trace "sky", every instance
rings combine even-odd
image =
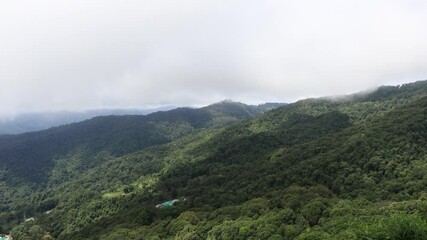
[[[289,102],[308,97],[317,97],[357,92],[386,84],[397,84],[427,79],[427,0],[323,0],[257,0],[178,0],[5,0],[0,2],[0,117],[30,111],[80,110],[104,108],[147,108],[165,105],[184,106],[200,106],[226,99],[231,99],[251,104],[272,101]]]

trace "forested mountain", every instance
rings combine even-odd
[[[118,156],[151,146],[166,143],[199,129],[214,127],[220,127],[235,121],[255,116],[265,111],[263,107],[250,106],[233,102],[223,102],[199,109],[185,108],[180,108],[173,110],[153,113],[146,116],[137,115],[111,116],[98,117],[78,123],[71,124],[53,128],[44,131],[34,132],[17,135],[10,135],[0,136],[0,153],[2,166],[13,171],[13,175],[19,178],[27,178],[34,183],[42,180],[39,175],[44,174],[45,170],[50,171],[49,167],[53,159],[79,151],[90,153],[97,153],[101,151],[106,151],[114,156]],[[25,172],[32,167],[35,172]]]
[[[209,128],[218,128],[239,120],[252,117],[266,111],[264,106],[251,106],[240,103],[226,101],[198,109],[186,108],[179,108],[173,110],[153,113],[145,116],[137,115],[113,116],[96,117],[85,121],[53,128],[47,130],[16,135],[6,135],[0,136],[0,177],[1,183],[0,188],[3,193],[0,197],[2,210],[14,200],[23,197],[29,192],[28,188],[37,188],[50,187],[64,182],[97,165],[116,157],[152,146],[164,144],[185,135]]]
[[[1,187],[3,192],[0,225],[17,239],[270,239],[427,239],[427,80],[395,87],[381,87],[374,91],[333,98],[306,99],[260,114],[276,105],[255,107],[237,103],[223,102],[199,109],[181,109],[144,116],[104,117],[40,132],[0,138]],[[172,206],[156,208],[157,204],[174,199],[180,200]],[[24,222],[23,215],[35,218]]]
[[[37,131],[82,121],[96,117],[102,116],[135,115],[147,115],[151,113],[162,111],[167,111],[177,108],[172,106],[163,107],[148,109],[97,109],[78,112],[66,111],[25,113],[17,114],[16,116],[8,118],[0,119],[0,135],[5,134],[16,134]],[[252,109],[249,111],[262,112],[276,108],[282,105],[281,103],[267,103],[256,106],[247,106]]]

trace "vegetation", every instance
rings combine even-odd
[[[2,198],[0,226],[18,239],[275,239],[427,239],[427,82],[423,81],[396,87],[382,87],[372,93],[361,93],[334,99],[307,99],[260,114],[265,108],[225,102],[200,109],[181,109],[138,117],[133,116],[98,118],[81,123],[31,134],[0,138],[0,166],[1,188],[6,193]],[[155,208],[157,204],[176,198],[182,200],[171,207]],[[36,220],[23,222],[24,215]]]

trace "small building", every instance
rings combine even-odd
[[[172,206],[177,202],[179,202],[179,199],[175,199],[173,200],[164,202],[160,204],[158,204],[157,203],[156,208],[166,207],[170,207]]]
[[[13,240],[13,238],[9,235],[0,235],[0,240]]]

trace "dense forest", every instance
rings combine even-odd
[[[427,80],[398,86],[383,86],[372,92],[362,92],[342,97],[307,99],[286,105],[270,104],[251,106],[227,101],[197,109],[183,108],[141,116],[114,116],[102,117],[38,132],[0,137],[0,231],[11,234],[16,239],[202,239],[427,239]],[[179,200],[170,207],[157,205],[174,199]]]

